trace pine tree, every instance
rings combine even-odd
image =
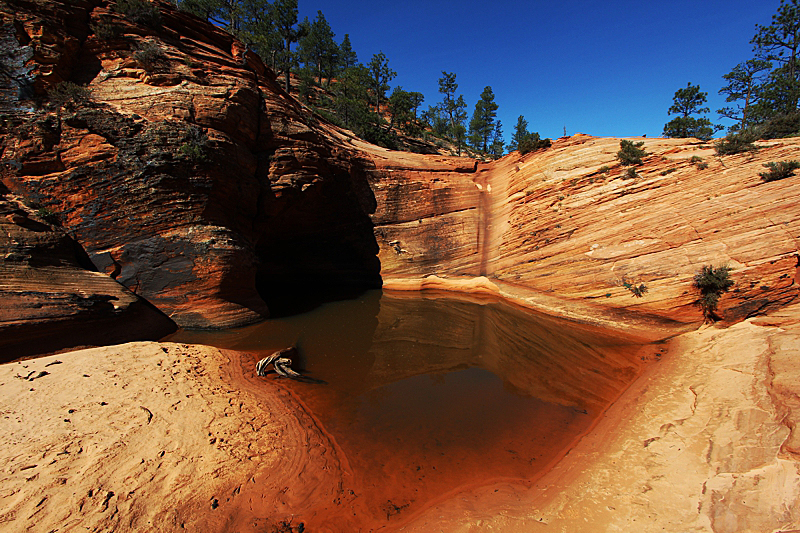
[[[469,137],[470,143],[475,149],[480,150],[485,153],[488,152],[489,142],[493,132],[496,113],[498,106],[494,101],[494,94],[490,86],[486,86],[483,91],[480,98],[476,103],[472,118],[469,125],[470,136]]]
[[[492,135],[492,139],[491,143],[489,147],[489,153],[496,159],[502,157],[504,153],[504,142],[503,138],[501,121],[497,119]]]
[[[455,93],[458,87],[456,80],[456,74],[442,71],[442,77],[438,80],[439,86],[439,92],[445,96],[442,104],[441,109],[449,118],[449,129],[452,135],[455,130],[456,122],[455,118],[456,104],[456,98]]]
[[[542,140],[538,132],[528,132],[528,123],[522,115],[520,115],[515,126],[515,130],[512,136],[512,140],[508,147],[509,152],[518,151],[523,155],[532,151],[551,146],[551,141],[548,137]]]
[[[414,115],[414,121],[417,122],[417,112],[419,107],[424,101],[424,97],[423,93],[411,91],[409,95]]]
[[[358,125],[365,121],[365,117],[369,114],[369,97],[370,75],[367,69],[362,65],[356,65],[345,70],[340,76],[338,82],[334,86],[334,108],[346,128],[356,131]]]
[[[800,31],[800,0],[781,0],[778,11],[772,18],[772,23],[767,26],[757,25],[757,32],[751,41],[754,46],[757,59],[777,63],[777,68],[771,72],[770,78],[764,86],[764,92],[768,94],[767,99],[772,100],[769,106],[771,112],[784,114],[791,113],[797,110],[800,97]]]
[[[663,132],[664,136],[675,138],[686,138],[693,137],[703,140],[708,140],[722,127],[713,125],[707,118],[695,118],[690,115],[710,112],[708,107],[700,107],[706,102],[707,93],[700,91],[699,87],[688,83],[686,88],[678,89],[673,98],[673,105],[668,109],[668,114],[676,114],[680,115],[666,124]]]
[[[452,107],[452,117],[453,122],[452,129],[452,136],[456,144],[458,155],[461,155],[461,151],[465,144],[466,127],[465,122],[467,118],[466,105],[463,96],[459,95]]]
[[[239,29],[234,34],[274,69],[276,68],[275,57],[282,48],[282,40],[273,23],[273,12],[272,5],[266,0],[242,0],[240,12],[242,19]]]
[[[522,142],[530,135],[528,131],[528,123],[525,119],[524,116],[520,115],[515,126],[514,132],[512,135],[512,139],[508,146],[509,152],[513,151],[518,150],[520,143]]]
[[[390,69],[388,65],[388,60],[383,52],[382,51],[374,55],[367,66],[371,79],[371,87],[373,94],[375,109],[375,113],[380,113],[380,106],[382,102],[386,100],[385,94],[389,87],[388,82],[396,77],[396,72]]]
[[[402,89],[401,85],[394,88],[394,89],[388,100],[389,110],[391,117],[390,125],[400,127],[404,129],[406,125],[412,121],[412,111],[410,93]]]
[[[404,90],[398,86],[393,91],[389,99],[389,108],[391,116],[391,126],[396,126],[411,135],[415,135],[419,134],[419,128],[416,113],[417,108],[422,102],[424,98],[422,94],[418,92],[409,92]]]
[[[421,120],[432,130],[435,135],[442,136],[448,136],[450,129],[450,123],[449,116],[444,112],[442,102],[433,106],[429,106],[427,110],[421,114]]]
[[[342,70],[345,70],[349,68],[354,67],[358,64],[357,54],[353,49],[349,38],[349,34],[345,34],[342,42],[339,47],[339,65]]]
[[[226,20],[220,20],[224,17],[223,10],[226,3],[222,0],[182,0],[179,5],[179,9],[193,14],[208,21],[218,24],[224,27],[227,26]]]
[[[316,20],[309,25],[305,34],[299,41],[299,54],[308,67],[312,67],[316,73],[318,84],[322,84],[323,73],[328,74],[330,80],[331,73],[337,62],[339,50],[334,38],[334,34],[322,12],[318,11]]]
[[[761,94],[761,85],[764,80],[764,75],[771,67],[771,63],[764,60],[752,59],[735,66],[731,72],[722,77],[728,81],[728,85],[719,90],[719,94],[726,95],[726,102],[737,102],[744,101],[743,105],[730,106],[719,109],[717,113],[721,116],[737,121],[739,123],[729,128],[733,131],[739,131],[747,129],[752,121],[751,108],[758,105]]]
[[[288,94],[290,91],[290,72],[294,57],[291,47],[303,35],[298,25],[298,13],[297,0],[274,0],[272,7],[272,18],[275,29],[283,41],[283,48],[280,54],[280,62],[283,67],[283,72],[285,76],[285,89]]]

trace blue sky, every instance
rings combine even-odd
[[[321,9],[340,42],[347,32],[360,61],[366,64],[373,54],[383,50],[397,74],[391,85],[425,94],[423,109],[441,100],[437,84],[443,70],[457,73],[458,93],[464,95],[470,116],[483,87],[492,86],[505,136],[509,140],[518,116],[524,114],[531,130],[552,138],[580,132],[598,136],[661,136],[675,90],[691,82],[708,93],[711,122],[730,125],[713,112],[726,104],[718,92],[724,84],[722,77],[738,63],[752,58],[751,40],[757,23],[767,25],[779,6],[779,0],[643,1],[496,1],[407,0],[402,2],[299,0],[300,17],[314,18]]]

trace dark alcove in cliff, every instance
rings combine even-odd
[[[366,289],[381,288],[380,262],[377,256],[379,248],[374,235],[373,224],[366,211],[374,210],[375,200],[361,172],[356,170],[315,181],[302,191],[277,198],[270,194],[268,211],[276,213],[270,220],[256,247],[258,262],[256,281],[257,290],[269,308],[271,317],[287,316],[309,310],[324,302],[356,297]]]

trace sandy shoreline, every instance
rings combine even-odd
[[[302,521],[309,531],[348,531],[379,526],[358,521],[369,513],[347,482],[352,477],[346,458],[281,382],[253,378],[248,355],[206,347],[146,342],[78,351],[0,366],[0,497],[0,524],[4,531],[77,531],[94,530],[297,531]],[[766,317],[752,319],[725,329],[709,327],[677,337],[670,345],[670,353],[648,369],[605,414],[595,428],[529,490],[515,483],[498,483],[457,494],[382,530],[423,531],[786,531],[800,528],[800,476],[797,436],[789,434],[799,410],[800,305]],[[342,523],[342,509],[353,508],[354,517]]]

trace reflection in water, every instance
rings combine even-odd
[[[340,446],[353,470],[355,489],[378,518],[389,520],[461,487],[474,486],[502,478],[528,482],[535,478],[573,442],[637,375],[639,346],[559,320],[543,317],[496,301],[472,302],[434,295],[369,291],[356,300],[331,303],[303,315],[272,320],[254,326],[221,333],[182,332],[171,341],[202,343],[254,353],[254,361],[265,353],[296,344],[302,358],[293,365],[328,385],[312,385],[286,381]]]

